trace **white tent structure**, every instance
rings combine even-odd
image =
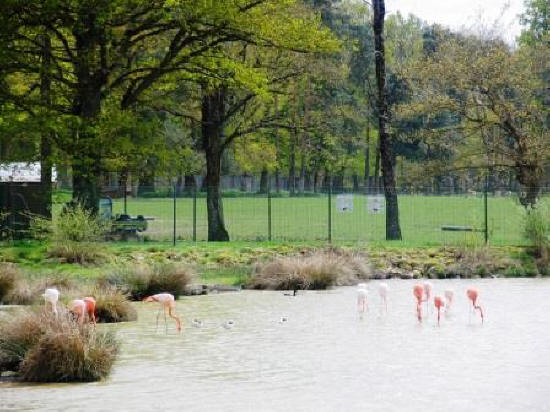
[[[41,166],[40,162],[15,162],[13,163],[8,163],[0,164],[0,182],[40,182]],[[56,182],[57,178],[56,168],[52,168],[52,182]]]

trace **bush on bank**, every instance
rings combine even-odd
[[[0,326],[0,372],[13,370],[22,381],[33,382],[85,382],[96,381],[106,378],[109,374],[115,361],[119,346],[112,331],[103,331],[89,324],[80,325],[75,322],[67,311],[61,310],[57,317],[50,313],[43,311],[39,313],[22,311],[8,319],[2,319]]]

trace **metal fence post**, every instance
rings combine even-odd
[[[489,210],[487,202],[487,193],[489,190],[489,176],[487,173],[485,176],[485,189],[483,195],[483,203],[485,222],[485,226],[483,230],[485,234],[485,244],[489,243],[489,227],[488,218]]]
[[[195,181],[195,185],[193,187],[193,242],[196,242],[196,224],[197,204],[197,186]]]
[[[332,244],[332,204],[331,200],[332,194],[332,176],[329,176],[328,193],[328,242]]]
[[[175,183],[173,186],[173,246],[177,245],[176,244],[176,189],[177,187]]]
[[[267,189],[267,201],[268,211],[267,209],[268,215],[268,241],[272,241],[272,215],[271,194],[270,190],[271,182],[271,178],[272,177],[268,176]]]

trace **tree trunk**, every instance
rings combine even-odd
[[[295,156],[296,144],[296,130],[295,128],[291,136],[290,154],[289,171],[289,188],[290,196],[295,196],[296,182],[296,164],[295,166],[296,160]]]
[[[192,195],[196,187],[196,181],[194,176],[192,175],[185,175],[184,178],[184,191],[185,195],[189,196]]]
[[[275,191],[278,195],[280,192],[280,172],[278,168],[275,171]]]
[[[353,192],[357,193],[358,192],[359,192],[360,187],[359,180],[359,176],[356,174],[355,173],[352,177],[353,185]]]
[[[46,218],[51,218],[52,194],[52,146],[53,142],[51,136],[52,132],[45,127],[41,130],[40,149],[41,173],[42,198],[46,206],[44,209],[46,212]],[[49,75],[50,65],[51,42],[50,37],[46,35],[41,36],[42,44],[41,79],[40,90],[42,103],[47,110],[51,105],[51,80]]]
[[[364,185],[366,190],[368,191],[368,187],[370,174],[370,121],[367,121],[366,138],[365,156],[364,171]]]
[[[314,193],[318,193],[319,191],[320,181],[319,170],[317,169],[316,168],[314,172],[313,185],[313,189]]]
[[[223,205],[221,197],[220,183],[221,169],[221,160],[224,148],[222,143],[226,92],[224,88],[219,88],[211,92],[205,92],[202,99],[202,116],[201,123],[203,148],[205,152],[207,173],[206,175],[207,197],[208,233],[208,241],[229,241],[229,236],[225,226],[223,214]]]
[[[303,195],[305,186],[305,178],[306,172],[305,159],[305,155],[303,151],[301,155],[301,156],[300,177],[298,190],[300,195]]]
[[[263,169],[260,176],[260,186],[259,193],[262,194],[267,194],[269,181],[269,174],[267,170],[268,169]]]
[[[373,0],[373,7],[374,11],[373,22],[373,26],[375,42],[375,52],[376,76],[378,92],[377,99],[379,132],[380,152],[384,185],[384,190],[386,201],[386,240],[398,240],[402,239],[399,221],[398,201],[395,184],[395,176],[393,160],[393,147],[389,129],[390,115],[387,99],[385,59],[384,33],[385,4],[384,0]]]

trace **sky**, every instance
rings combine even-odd
[[[485,25],[491,26],[501,13],[506,4],[509,5],[498,26],[501,35],[508,43],[514,43],[515,37],[520,34],[521,28],[518,15],[524,11],[523,0],[386,0],[386,9],[388,14],[398,11],[405,15],[413,14],[429,23],[438,23],[453,29],[466,28],[472,28],[479,19],[480,14]]]

